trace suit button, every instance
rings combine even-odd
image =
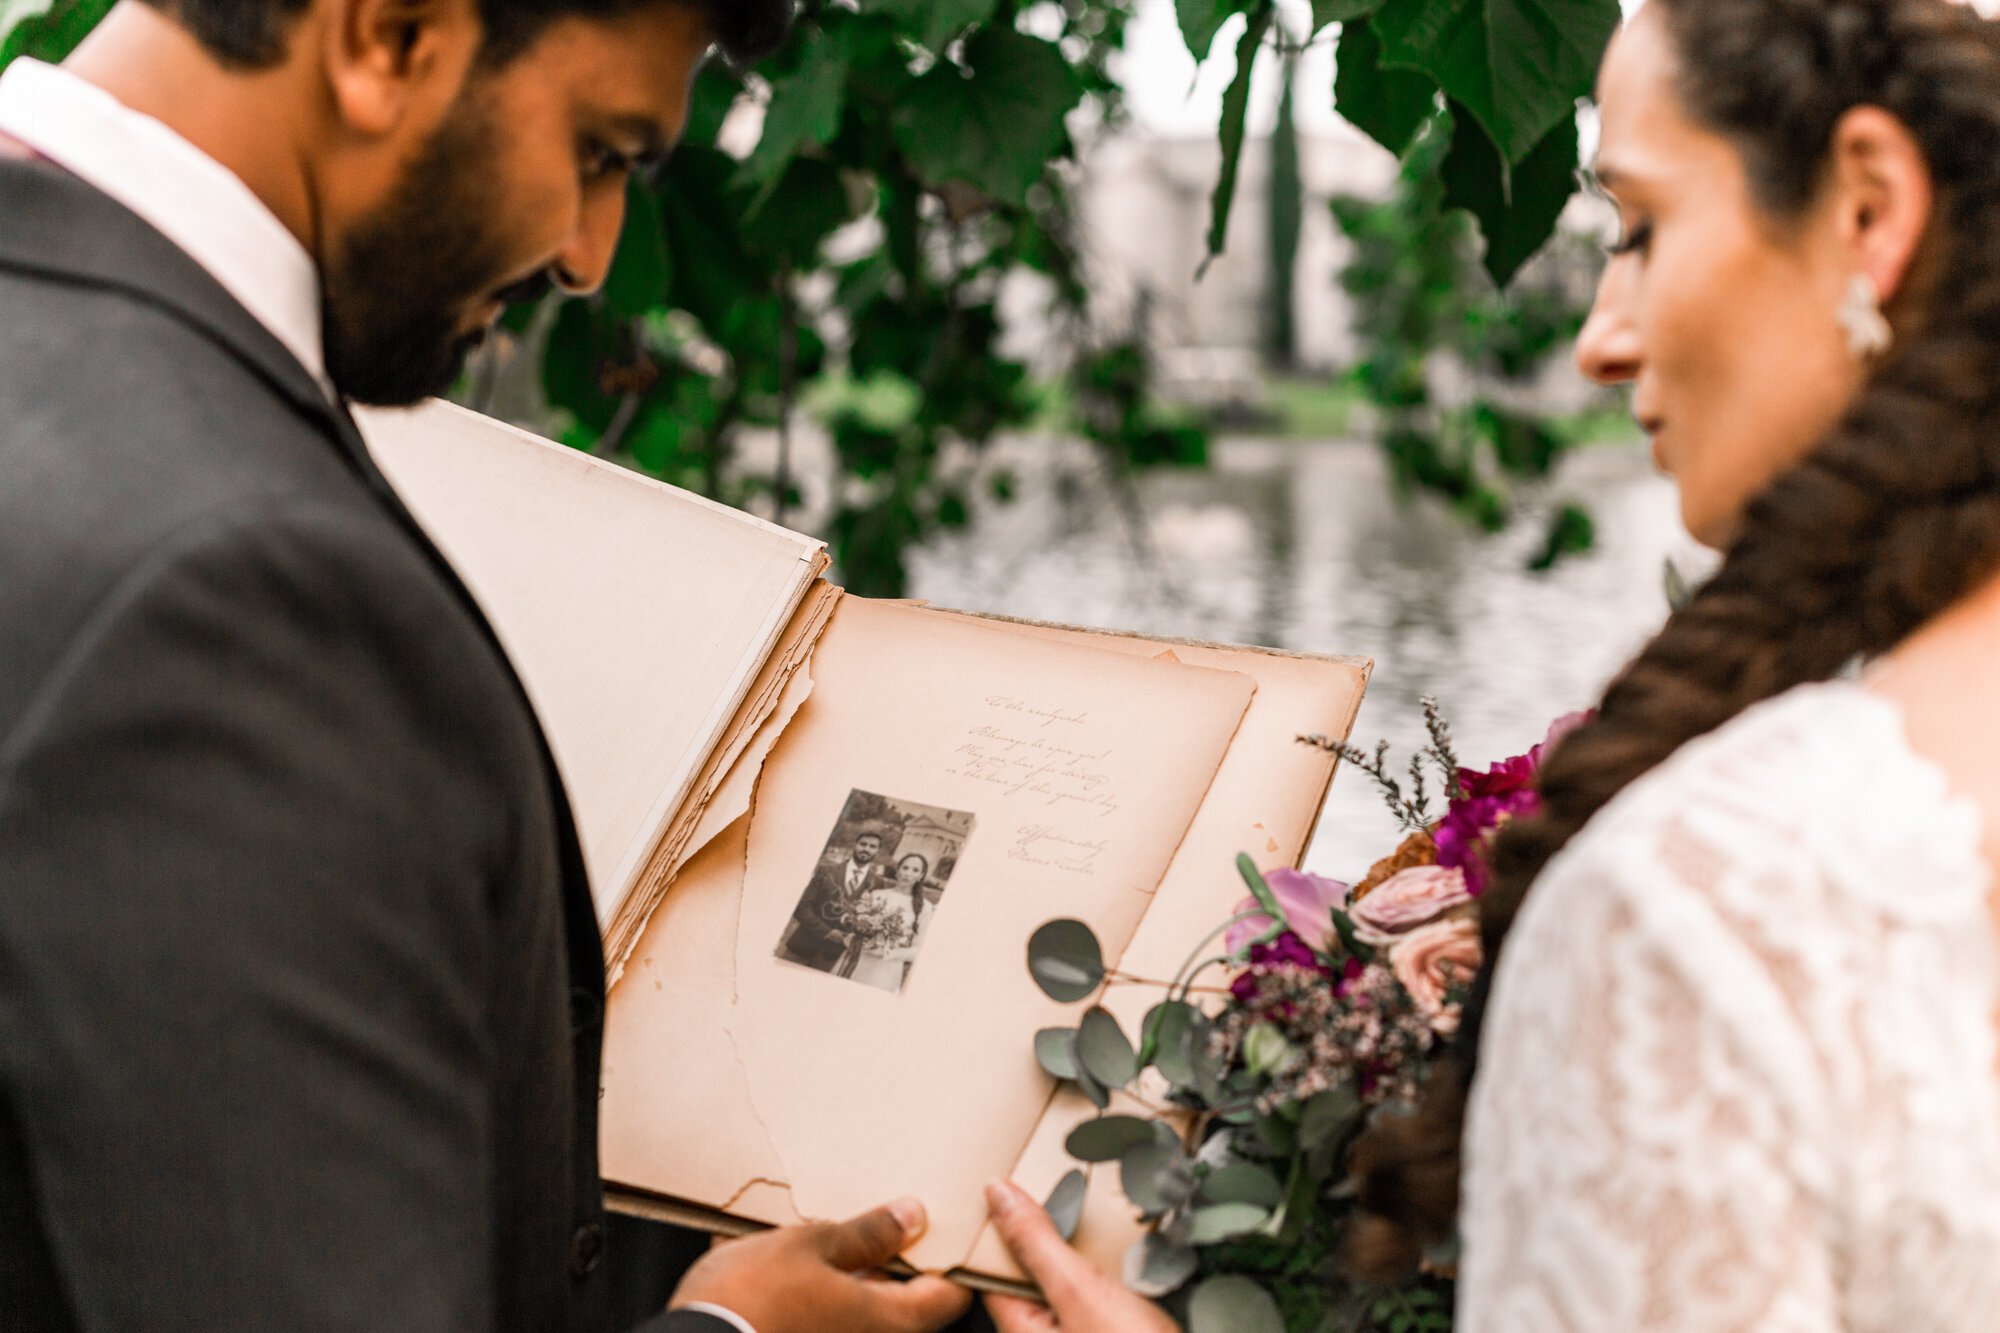
[[[575,1279],[584,1278],[597,1268],[603,1257],[606,1234],[602,1225],[593,1222],[579,1227],[573,1234],[569,1265],[571,1276]]]
[[[602,1001],[591,991],[582,987],[575,987],[570,994],[573,1035],[579,1036],[598,1025],[602,1015]]]

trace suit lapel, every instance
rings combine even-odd
[[[409,534],[465,609],[507,670],[522,704],[533,718],[534,707],[482,610],[375,464],[345,406],[331,401],[293,354],[193,259],[129,209],[51,163],[0,155],[0,270],[14,270],[57,282],[113,290],[162,310],[204,333],[316,425],[386,512]],[[603,998],[603,951],[581,852],[565,788],[537,718],[544,768],[557,818],[572,985]],[[596,1064],[594,1048],[578,1075],[594,1111]]]

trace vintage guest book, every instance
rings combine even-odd
[[[1063,1138],[1094,1109],[1039,1071],[1032,1034],[1081,1016],[1043,996],[1025,967],[1028,936],[1056,916],[1087,921],[1119,974],[1165,979],[1244,893],[1232,865],[1239,850],[1272,867],[1300,856],[1334,771],[1331,757],[1295,737],[1348,734],[1369,674],[1369,663],[1024,623],[849,596],[825,581],[822,544],[444,403],[360,419],[379,463],[487,610],[540,711],[574,803],[610,967],[600,1156],[614,1206],[723,1227],[845,1216],[906,1193],[925,1199],[932,1226],[908,1257],[919,1267],[1004,1280],[1019,1276],[984,1224],[983,1181],[1005,1175],[1043,1193],[1070,1167]],[[1077,1243],[1112,1271],[1138,1231],[1112,1171],[1095,1173]],[[1113,983],[1100,1000],[1134,1033],[1157,987]]]

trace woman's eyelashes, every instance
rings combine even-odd
[[[1649,247],[1653,232],[1653,226],[1649,219],[1625,226],[1619,238],[1607,247],[1607,254],[1613,257],[1635,253],[1643,255]]]

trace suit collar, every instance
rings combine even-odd
[[[287,400],[332,427],[345,452],[365,454],[359,437],[298,359],[189,255],[128,209],[71,174],[47,162],[0,156],[0,268],[33,274],[53,281],[114,290],[167,311],[222,346]]]

